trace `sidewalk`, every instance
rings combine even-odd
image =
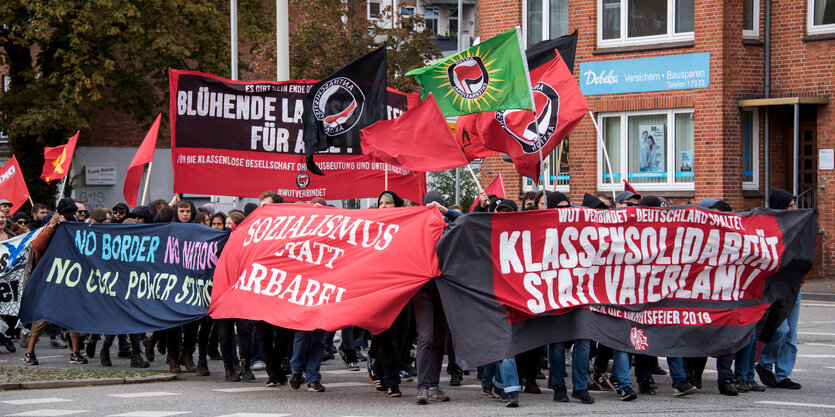
[[[826,301],[835,301],[835,278],[828,278],[824,279],[807,280],[802,287],[802,298],[807,300]]]

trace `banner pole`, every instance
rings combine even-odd
[[[150,179],[150,175],[153,163],[153,161],[150,161],[148,167],[148,171],[146,176],[144,188],[142,198],[140,201],[140,205],[144,205],[147,194]]]
[[[610,160],[605,143],[602,138],[602,134],[599,127],[597,122],[591,110],[590,109],[588,113],[591,118],[597,133],[597,138],[600,143],[603,150],[605,159],[609,170],[610,176],[610,181],[612,188],[613,204],[615,203],[616,197],[616,192],[615,188],[614,175],[611,166]]]
[[[555,180],[553,186],[553,191],[556,191],[557,187],[557,183],[559,178],[561,166],[561,159],[563,151],[564,138],[563,141],[560,141],[559,148],[557,156],[557,162],[556,167]]]
[[[468,162],[467,166],[468,170],[470,173],[480,193],[484,191],[470,164]]]
[[[29,201],[31,206],[33,207],[34,205],[34,203],[31,197],[32,196],[28,196]]]
[[[384,191],[385,191],[389,190],[388,185],[388,164],[384,164],[384,170],[385,168],[384,177]]]

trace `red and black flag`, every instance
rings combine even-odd
[[[554,59],[558,53],[562,58],[569,71],[573,73],[575,55],[578,32],[576,29],[572,34],[562,36],[555,39],[541,41],[529,47],[526,51],[526,55],[529,71],[533,74],[536,69],[548,63]]]
[[[549,343],[588,338],[617,350],[655,356],[682,357],[709,356],[733,353],[748,344],[755,327],[761,340],[768,341],[776,325],[780,324],[794,305],[804,276],[813,267],[815,242],[818,231],[817,213],[812,210],[773,210],[760,208],[741,214],[717,212],[692,208],[630,208],[611,210],[575,208],[507,213],[474,213],[460,218],[436,245],[442,276],[436,279],[459,359],[475,366],[499,360]]]
[[[324,175],[313,160],[313,154],[331,147],[360,147],[360,130],[378,121],[386,118],[386,96],[387,92],[386,69],[386,49],[385,45],[354,60],[314,85],[310,90],[304,101],[304,112],[303,119],[304,129],[303,138],[308,169],[314,174]]]

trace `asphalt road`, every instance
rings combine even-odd
[[[668,376],[655,377],[660,387],[656,396],[641,396],[633,403],[620,402],[612,391],[591,392],[597,402],[590,406],[577,402],[553,403],[550,389],[539,395],[521,394],[521,408],[509,409],[500,401],[483,397],[474,372],[466,376],[462,387],[448,387],[448,378],[444,375],[441,386],[453,400],[447,403],[433,403],[420,407],[414,403],[415,382],[403,382],[404,398],[391,398],[375,393],[364,371],[350,372],[337,360],[323,364],[323,383],[328,390],[322,394],[287,387],[265,388],[266,374],[258,371],[256,383],[227,383],[222,378],[222,362],[210,361],[211,376],[205,378],[185,373],[180,381],[159,383],[0,392],[0,415],[29,416],[54,416],[63,415],[86,416],[162,416],[185,415],[210,416],[404,416],[585,415],[593,414],[606,416],[660,414],[733,416],[746,415],[759,417],[797,415],[835,415],[835,316],[835,302],[806,300],[802,303],[797,364],[791,379],[804,385],[800,391],[770,389],[762,393],[746,393],[734,398],[720,395],[716,387],[715,360],[709,360],[702,390],[689,397],[673,398]],[[66,367],[69,354],[64,350],[39,347],[39,358],[43,367]],[[0,366],[22,366],[22,349],[14,354],[0,354]],[[128,368],[129,360],[114,358],[114,367]],[[164,365],[159,356],[151,369],[164,370]],[[71,366],[99,366],[97,357],[87,365]]]

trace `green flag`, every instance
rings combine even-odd
[[[433,93],[444,116],[448,117],[474,113],[512,109],[522,109],[533,110],[530,87],[524,54],[521,46],[517,28],[508,31],[430,66],[409,71],[406,75],[414,76],[422,86],[422,100]]]

